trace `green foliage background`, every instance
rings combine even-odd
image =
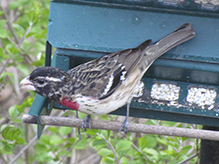
[[[194,155],[187,163],[198,163],[199,140],[177,137],[173,137],[145,134],[130,133],[127,135],[115,132],[103,130],[95,130],[82,132],[82,138],[80,141],[76,129],[68,127],[47,127],[40,140],[36,139],[36,125],[27,125],[21,122],[22,114],[27,113],[32,103],[35,94],[31,92],[30,93],[19,89],[19,81],[26,76],[37,67],[43,66],[45,55],[45,48],[50,0],[18,0],[14,1],[2,0],[0,11],[0,92],[0,163],[16,163],[20,164],[37,163],[49,164],[60,163],[101,163],[140,164],[144,163],[151,164],[176,164]],[[197,128],[192,125],[172,122],[131,118],[132,122],[138,122],[156,125],[173,126],[178,127]],[[57,110],[53,110],[52,114],[62,116],[75,117],[75,112],[69,111],[64,113]],[[120,119],[122,117],[108,115],[99,117],[95,116],[95,119],[109,120],[112,121]],[[80,118],[85,118],[84,114],[80,113]]]

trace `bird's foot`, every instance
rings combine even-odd
[[[128,129],[129,123],[128,119],[126,118],[124,122],[120,128],[118,132],[120,132],[123,128],[124,133],[128,134],[126,133],[128,133]]]
[[[89,129],[92,130],[91,127],[90,121],[91,119],[90,115],[87,115],[83,121],[82,124],[81,129],[84,129],[86,132],[86,128],[88,124]]]

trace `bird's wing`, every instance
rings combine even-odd
[[[142,51],[150,44],[151,40],[147,40],[137,47],[132,49],[128,49],[113,53],[91,61],[87,63],[78,66],[68,71],[72,78],[72,84],[70,85],[74,86],[71,92],[74,92],[75,94],[79,93],[85,96],[93,97],[99,99],[103,99],[111,95],[117,87],[119,87],[121,83],[125,80],[128,75],[128,71],[132,71],[142,58]]]

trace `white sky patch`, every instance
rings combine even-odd
[[[153,99],[169,101],[174,101],[179,99],[180,91],[180,87],[176,85],[172,84],[164,84],[156,83],[154,84],[153,85],[151,91],[151,96]]]

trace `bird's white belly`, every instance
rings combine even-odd
[[[77,99],[77,101],[80,105],[78,110],[81,112],[92,115],[104,115],[113,111],[126,104],[128,97],[127,99],[119,100],[111,100],[110,102],[102,100],[99,100],[93,99],[89,97],[84,97],[80,99]]]
[[[140,72],[135,73],[136,76],[130,76],[133,78],[127,78],[124,82],[113,94],[106,98],[102,100],[95,99],[90,97],[80,96],[79,97],[81,98],[77,98],[77,101],[80,105],[78,110],[84,113],[94,115],[104,115],[113,111],[114,111],[119,108],[126,104],[132,97],[134,92],[136,92],[135,89],[138,88],[139,90],[141,76]],[[135,71],[140,71],[138,70],[137,70]]]

